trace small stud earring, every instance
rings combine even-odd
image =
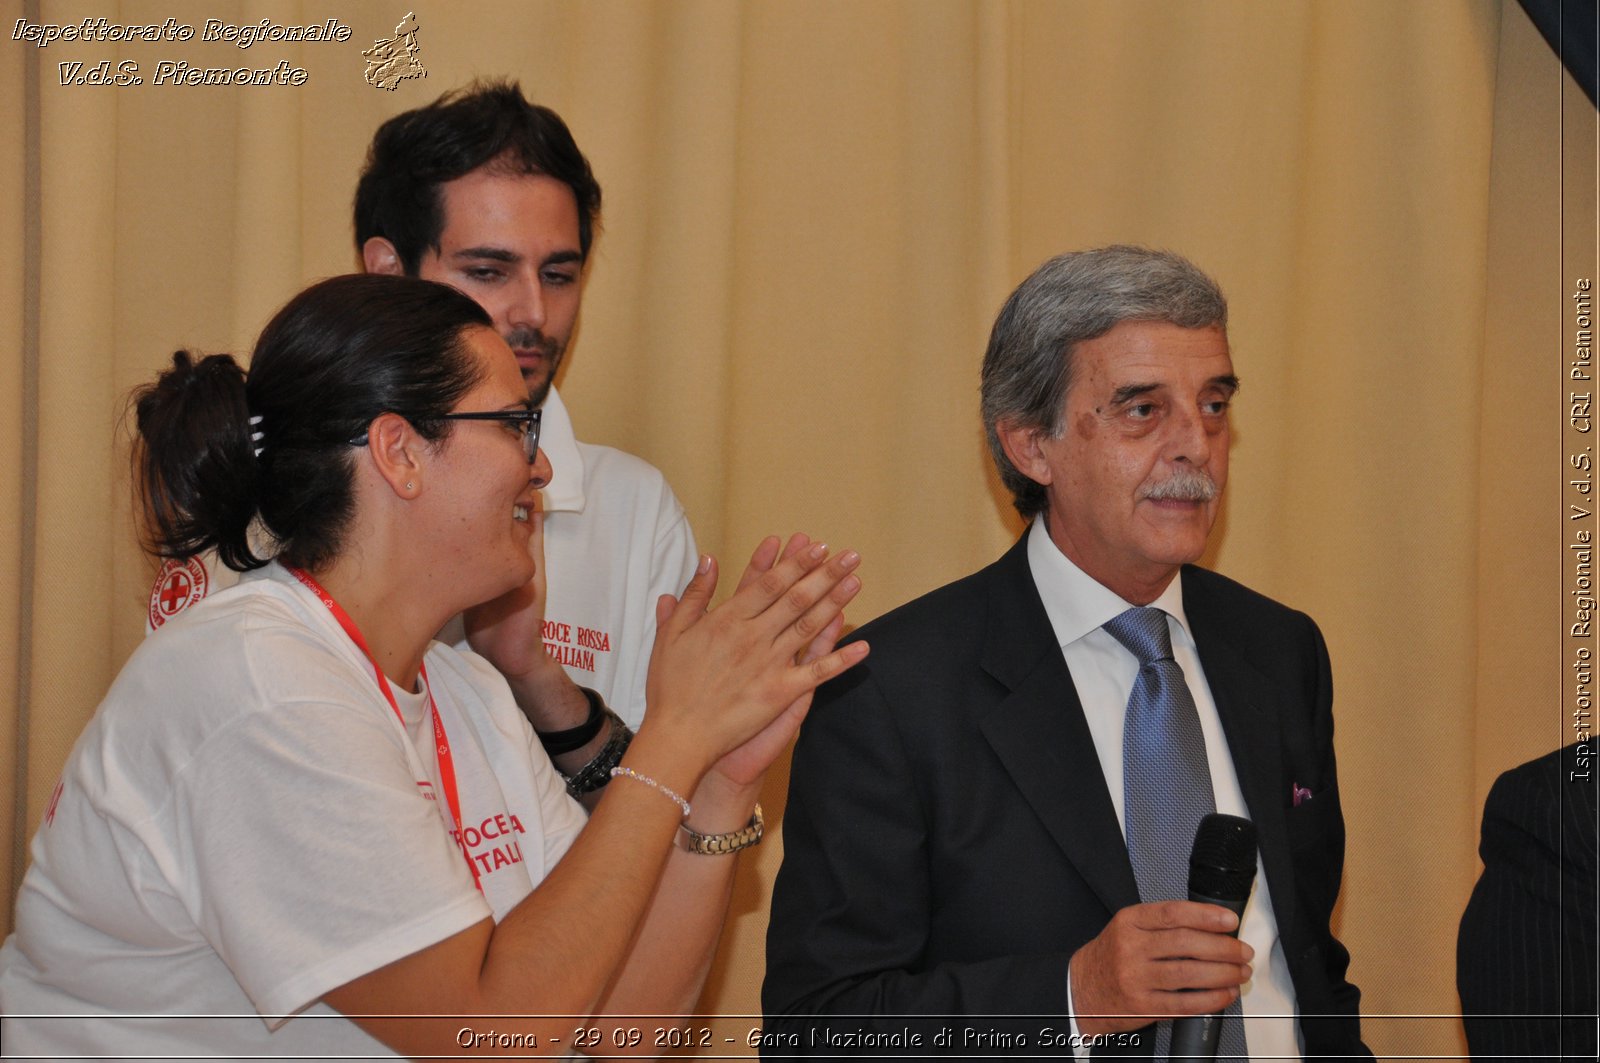
[[[415,487],[413,482],[407,482],[406,487],[407,491],[414,491]]]

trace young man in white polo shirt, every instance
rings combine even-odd
[[[679,594],[695,571],[697,549],[682,507],[658,470],[633,455],[577,440],[569,415],[553,383],[576,323],[602,192],[564,122],[552,111],[528,102],[514,83],[479,84],[388,120],[375,134],[355,197],[355,241],[367,272],[406,274],[449,284],[478,300],[515,353],[531,398],[543,411],[540,441],[554,474],[544,491],[543,556],[538,572],[547,585],[541,636],[529,632],[525,613],[512,618],[517,627],[497,632],[492,606],[471,617],[476,637],[521,640],[528,670],[546,676],[539,719],[532,721],[553,754],[587,747],[596,754],[595,771],[575,774],[574,789],[603,784],[626,736],[620,720],[637,727],[643,715],[645,676],[655,632],[655,602],[662,593]],[[152,590],[149,617],[152,630],[237,576],[209,556],[164,565]]]

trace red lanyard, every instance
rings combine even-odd
[[[460,847],[471,871],[477,888],[482,892],[479,869],[467,851],[462,825],[458,791],[450,746],[437,706],[432,696],[424,663],[420,672],[432,716],[440,779]],[[356,624],[324,588],[305,570],[289,567],[287,571],[315,594],[330,611],[348,636],[372,664],[377,683],[405,730],[405,720],[387,678],[374,659]]]

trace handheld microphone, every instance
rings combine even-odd
[[[1199,825],[1191,853],[1188,886],[1188,900],[1218,905],[1228,909],[1241,919],[1252,888],[1257,866],[1257,831],[1251,821],[1235,816],[1214,813],[1206,816]],[[1173,1022],[1170,1059],[1216,1059],[1224,1012],[1178,1019]]]

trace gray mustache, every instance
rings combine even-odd
[[[1142,497],[1152,500],[1171,500],[1201,502],[1210,502],[1218,496],[1218,488],[1208,472],[1191,467],[1181,466],[1165,480],[1146,489]]]

